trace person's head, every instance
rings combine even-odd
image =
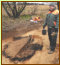
[[[52,11],[56,9],[56,6],[54,4],[50,4],[49,7],[50,11]]]

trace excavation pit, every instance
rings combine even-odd
[[[14,61],[17,60],[22,61],[30,58],[34,55],[37,50],[42,50],[43,46],[42,38],[36,35],[28,35],[30,36],[23,37],[13,38],[14,41],[5,45],[3,52],[3,55],[8,58],[9,58]]]

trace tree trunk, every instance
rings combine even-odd
[[[2,3],[3,7],[10,18],[11,17],[18,18],[22,12],[25,8],[26,6],[26,2],[24,2],[22,6],[18,11],[17,9],[16,2],[12,2],[13,4],[13,9],[11,6],[9,2],[7,2],[7,4],[11,10],[12,11],[12,15],[9,13],[6,7],[2,1]]]
[[[18,16],[21,15],[22,11],[24,10],[26,6],[26,2],[22,4],[24,4],[24,5],[18,12]]]
[[[14,18],[17,18],[17,13],[16,2],[13,2],[13,6],[14,4],[13,9],[13,14]]]
[[[8,11],[3,2],[2,1],[2,5],[9,17],[11,17],[11,15]]]

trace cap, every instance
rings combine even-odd
[[[48,6],[52,6],[54,7],[56,6],[52,3]]]

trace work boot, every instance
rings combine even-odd
[[[54,51],[49,50],[48,54],[50,54],[54,53]]]

